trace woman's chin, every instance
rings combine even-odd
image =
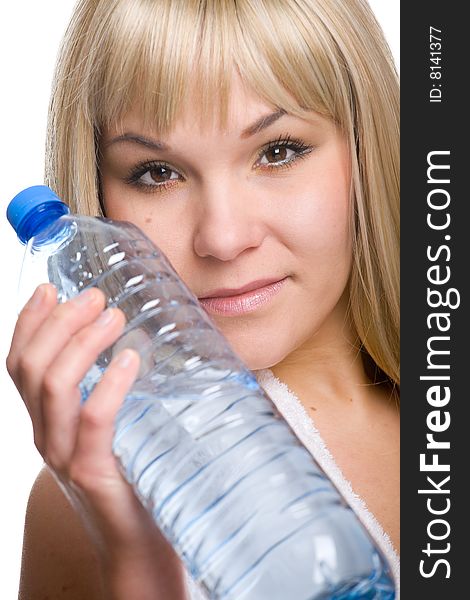
[[[280,362],[284,356],[279,354],[279,349],[276,348],[269,352],[269,344],[264,345],[259,342],[248,346],[244,343],[236,344],[231,343],[231,347],[246,366],[252,371],[256,371],[272,367]]]
[[[283,322],[283,316],[275,311],[271,311],[247,318],[225,318],[211,315],[213,322],[225,338],[234,352],[250,370],[255,371],[272,367],[284,359],[295,347],[295,337],[290,327],[282,327],[278,324]]]

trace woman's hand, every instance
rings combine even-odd
[[[133,572],[144,589],[156,585],[163,597],[184,598],[180,564],[174,552],[119,471],[111,449],[116,414],[139,370],[139,355],[131,350],[123,350],[114,358],[98,384],[82,406],[78,385],[99,354],[116,340],[122,332],[125,322],[123,312],[115,308],[105,309],[104,293],[91,287],[72,300],[58,306],[55,287],[46,283],[38,288],[19,316],[7,361],[7,368],[26,405],[33,424],[35,445],[81,518],[94,543],[114,597],[120,597],[119,589],[123,590],[130,584],[123,581],[123,574]],[[148,586],[143,582],[148,573]]]

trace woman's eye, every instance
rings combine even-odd
[[[286,162],[292,159],[292,158],[297,152],[285,146],[275,146],[271,148],[264,152],[258,164],[273,164]]]
[[[179,173],[169,165],[165,163],[160,163],[151,161],[143,163],[134,167],[128,175],[123,179],[127,184],[139,187],[144,191],[153,192],[166,190],[184,179]]]
[[[269,143],[260,153],[256,166],[267,169],[277,169],[292,166],[299,159],[305,158],[313,149],[313,147],[299,139],[292,138],[289,134],[285,136],[281,136],[276,140]]]
[[[171,180],[178,179],[178,174],[172,169],[164,165],[160,165],[153,167],[149,168],[143,173],[140,176],[137,180],[140,183],[144,185],[153,186],[166,183]]]

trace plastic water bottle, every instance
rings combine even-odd
[[[255,378],[237,356],[189,289],[185,286],[162,252],[133,224],[70,214],[67,206],[46,186],[34,186],[18,194],[11,202],[6,215],[23,243],[27,243],[20,286],[24,299],[39,282],[51,281],[57,288],[60,301],[65,301],[92,285],[104,291],[109,306],[120,307],[127,317],[127,324],[119,341],[102,353],[80,385],[85,401],[114,354],[127,346],[141,353],[141,370],[117,417],[113,448],[123,474],[209,598],[247,600],[392,599],[396,597],[388,563],[350,507],[280,415]]]

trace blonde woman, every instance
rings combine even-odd
[[[132,221],[140,227],[163,251],[304,442],[355,509],[388,558],[398,585],[399,509],[398,92],[396,71],[381,32],[365,0],[153,0],[80,0],[61,49],[52,97],[48,142],[47,183],[78,212]],[[20,597],[25,600],[38,598],[172,600],[197,597],[200,593],[185,574],[181,563],[118,472],[111,451],[114,417],[138,371],[139,357],[130,351],[120,354],[81,410],[77,385],[98,354],[121,334],[125,318],[116,308],[104,312],[104,298],[96,289],[60,306],[50,285],[39,287],[18,319],[7,365],[31,415],[36,444],[46,463],[33,488],[27,512]]]

